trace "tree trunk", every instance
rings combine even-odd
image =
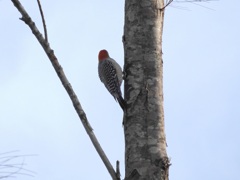
[[[162,35],[164,12],[165,11],[160,9],[164,7],[164,0],[125,0],[125,22],[123,39],[125,56],[125,98],[127,101],[127,110],[124,119],[125,147],[125,180],[168,180],[169,161],[166,150],[166,141],[164,129],[163,91],[163,75],[162,46]]]

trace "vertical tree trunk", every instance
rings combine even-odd
[[[169,161],[166,150],[166,141],[164,129],[163,91],[163,79],[162,42],[162,34],[164,13],[161,9],[164,5],[164,0],[125,0],[125,22],[123,39],[125,56],[125,65],[124,69],[126,74],[125,83],[125,98],[127,101],[127,109],[124,120],[125,144],[125,180],[168,180]]]

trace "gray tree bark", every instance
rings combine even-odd
[[[166,140],[164,128],[163,90],[163,72],[162,49],[162,36],[164,13],[164,0],[125,0],[125,22],[123,39],[125,56],[125,98],[127,102],[127,108],[124,119],[125,147],[125,180],[168,180],[169,159],[166,150]]]

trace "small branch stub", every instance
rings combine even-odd
[[[120,175],[121,177],[120,170],[120,162],[118,160],[116,163],[116,176],[118,180],[120,180]]]

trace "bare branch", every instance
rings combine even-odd
[[[0,179],[2,179],[12,177],[16,177],[16,175],[22,175],[34,177],[34,173],[35,175],[36,173],[25,168],[23,167],[26,165],[25,162],[25,157],[30,156],[35,156],[33,155],[11,155],[11,154],[19,151],[9,151],[11,152],[1,153],[0,156]],[[20,164],[19,161],[22,161]]]
[[[41,5],[40,0],[37,0],[40,12],[42,20],[44,31],[45,39],[47,43],[48,41],[47,29],[45,20]]]
[[[22,18],[19,18],[22,20],[27,24],[32,31],[32,32],[35,36],[43,48],[48,57],[52,64],[59,78],[67,92],[79,117],[96,150],[104,163],[113,180],[117,180],[116,174],[111,164],[100,145],[94,133],[92,128],[89,123],[85,113],[82,108],[80,103],[66,76],[61,66],[58,61],[58,60],[50,46],[48,42],[44,39],[42,35],[37,28],[35,24],[30,17],[21,4],[18,0],[12,0],[12,1],[14,5],[22,15]]]

